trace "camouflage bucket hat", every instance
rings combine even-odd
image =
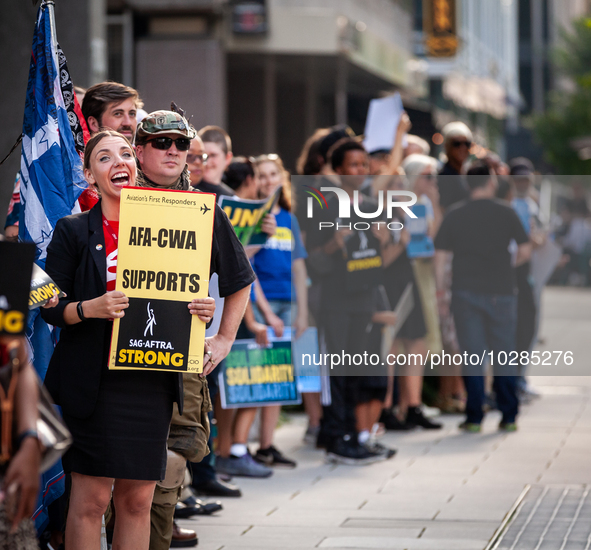
[[[136,141],[144,141],[150,136],[161,134],[176,134],[192,139],[196,137],[196,131],[193,126],[189,124],[185,117],[178,113],[172,111],[160,110],[149,114],[138,124]]]

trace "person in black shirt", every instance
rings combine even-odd
[[[380,284],[383,272],[380,242],[371,230],[355,230],[355,225],[361,222],[370,227],[368,220],[361,217],[352,208],[350,218],[344,219],[339,218],[339,201],[335,195],[328,199],[327,208],[320,210],[314,218],[315,229],[308,234],[308,249],[313,250],[316,257],[324,257],[324,261],[317,262],[321,278],[321,308],[318,319],[321,335],[328,353],[356,355],[367,351],[367,328],[370,324],[374,308],[373,291]],[[359,443],[356,425],[355,408],[358,402],[359,380],[357,376],[346,376],[352,372],[347,366],[335,365],[330,377],[331,405],[324,407],[319,443],[326,444],[327,458],[333,461],[351,464],[363,464],[386,458],[386,454],[373,452]],[[330,155],[332,167],[341,177],[341,188],[352,199],[361,186],[368,172],[368,156],[362,145],[353,139],[345,138],[335,144]],[[377,211],[377,202],[358,193],[359,210],[367,213]],[[319,230],[319,222],[335,224]]]
[[[444,211],[454,204],[468,198],[469,192],[460,174],[463,165],[470,155],[470,149],[472,145],[472,134],[469,128],[463,122],[453,122],[448,124],[441,130],[444,138],[444,147],[448,160],[440,172],[440,177],[438,181],[438,187],[440,195],[440,206]]]
[[[246,306],[251,285],[256,279],[243,247],[224,211],[216,204],[215,209],[210,275],[217,272],[219,295],[225,299],[218,333],[205,339],[209,357],[204,359],[204,374],[209,374],[229,353]],[[186,159],[191,140],[195,138],[195,131],[179,113],[167,111],[157,111],[148,115],[138,126],[136,138],[136,151],[142,177],[138,179],[138,186],[174,190],[190,191],[190,178],[186,163]],[[185,372],[183,379],[185,387],[183,416],[174,410],[168,443],[169,449],[190,460],[200,461],[206,453],[206,443],[209,437],[209,427],[206,418],[207,412],[201,402],[209,404],[210,400],[207,381],[200,376]],[[188,545],[189,541],[181,539],[190,535],[174,527],[173,517],[180,492],[180,486],[176,488],[157,486],[152,504],[150,550],[159,550],[170,547],[172,537],[176,531],[178,542]],[[161,128],[161,118],[168,120],[165,129]],[[195,452],[192,446],[203,447],[202,452]]]
[[[497,186],[496,178],[486,163],[478,161],[469,169],[467,181],[471,190],[470,199],[450,209],[443,221],[435,240],[436,254],[435,258],[436,280],[441,309],[446,311],[449,305],[443,302],[444,270],[447,253],[453,253],[452,276],[452,309],[460,348],[464,355],[464,381],[467,392],[466,421],[459,427],[472,432],[479,432],[484,413],[485,388],[482,363],[490,362],[490,351],[495,372],[505,352],[509,363],[509,354],[515,350],[517,300],[515,290],[514,270],[512,266],[509,246],[512,240],[518,244],[517,264],[527,261],[531,252],[527,236],[516,214],[509,206],[494,198]],[[499,428],[512,431],[516,428],[515,421],[518,409],[516,368],[508,368],[506,376],[495,376],[494,388],[502,418]]]

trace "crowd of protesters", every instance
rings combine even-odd
[[[495,405],[502,413],[499,430],[515,431],[520,397],[529,391],[523,371],[497,371],[488,392],[485,366],[453,365],[437,379],[437,394],[429,408],[423,403],[424,369],[432,355],[529,352],[534,344],[539,306],[530,283],[530,252],[545,241],[533,187],[533,165],[522,157],[505,164],[493,152],[474,156],[472,132],[462,121],[443,127],[444,160],[433,158],[428,142],[413,134],[409,117],[403,113],[390,150],[369,151],[347,125],[318,129],[304,144],[293,182],[280,157],[270,150],[254,158],[234,156],[230,135],[217,125],[194,130],[180,109],[145,112],[137,91],[117,83],[101,83],[77,94],[92,137],[86,147],[84,166],[89,189],[80,200],[83,213],[59,221],[47,257],[47,272],[67,294],[57,306],[43,309],[45,320],[64,329],[45,380],[75,438],[72,449],[64,456],[64,467],[71,479],[69,494],[53,507],[50,526],[51,548],[99,548],[102,520],[119,547],[157,550],[197,544],[196,532],[179,528],[173,520],[221,511],[220,501],[206,502],[199,497],[241,497],[233,476],[270,478],[275,467],[297,468],[296,462],[275,446],[273,437],[281,412],[280,405],[232,410],[221,407],[217,371],[237,336],[267,345],[269,330],[279,338],[288,327],[296,340],[311,326],[317,327],[320,352],[356,354],[366,352],[421,358],[403,370],[387,369],[364,376],[358,371],[322,371],[323,392],[302,394],[309,422],[303,440],[324,450],[327,460],[358,466],[392,458],[397,451],[378,442],[385,430],[442,429],[435,417],[442,413],[467,413],[459,429],[472,433],[480,431],[485,410]],[[210,297],[187,304],[207,324],[205,378],[186,374],[107,371],[107,356],[112,319],[123,316],[128,302],[124,294],[115,290],[119,198],[122,185],[212,193],[244,199],[267,199],[280,188],[279,201],[261,225],[268,238],[263,246],[242,248],[222,208],[216,207],[212,251]],[[355,227],[381,208],[384,192],[413,192],[417,199],[412,211],[394,207],[391,218],[364,231]],[[354,206],[350,219],[342,220],[338,194],[330,193],[325,207],[309,215],[307,189],[338,188]],[[14,237],[20,208],[17,189],[10,206],[5,235]],[[258,449],[252,454],[248,442],[259,414]],[[410,299],[411,305],[400,319],[395,306]],[[79,357],[92,356],[81,376]]]

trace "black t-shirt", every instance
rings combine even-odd
[[[510,295],[514,293],[515,285],[510,253],[508,249],[510,242],[514,239],[519,245],[528,242],[528,238],[518,217],[511,207],[496,199],[478,199],[460,203],[448,211],[440,227],[435,240],[435,248],[453,252],[453,263],[452,290],[464,290],[487,294]]]
[[[216,202],[219,198],[219,196],[234,196],[234,191],[230,187],[223,183],[215,184],[203,180],[192,188],[205,193],[210,193],[216,195]]]
[[[458,202],[465,200],[469,198],[469,191],[460,173],[448,163],[444,165],[444,166],[439,175],[438,182],[438,186],[440,197],[440,204],[442,208],[446,209]]]
[[[215,209],[210,271],[210,277],[213,272],[218,274],[219,293],[222,298],[239,291],[253,283],[256,277],[242,245],[238,239],[234,230],[225,212],[216,204]],[[200,189],[193,188],[194,191],[206,192]]]
[[[383,281],[383,270],[379,243],[370,229],[354,231],[345,239],[345,250],[340,249],[329,256],[321,252],[315,252],[327,258],[326,272],[321,275],[321,306],[323,310],[338,311],[372,312],[374,310],[373,297],[374,290]],[[313,221],[315,225],[308,235],[308,250],[322,247],[334,237],[336,226],[319,230],[319,222],[338,222],[340,227],[351,224],[352,229],[355,223],[362,222],[364,228],[374,220],[359,218],[351,205],[351,217],[347,219],[339,219],[338,200],[333,196],[328,199],[328,208],[316,212]],[[359,207],[362,212],[376,212],[378,204],[375,200],[364,197]]]

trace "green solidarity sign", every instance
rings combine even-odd
[[[220,384],[222,405],[224,409],[283,404],[299,404],[302,400],[297,388],[293,365],[291,359],[291,343],[289,339],[272,341],[268,348],[259,347],[254,340],[237,340],[234,344],[230,353],[225,360],[220,375]]]

